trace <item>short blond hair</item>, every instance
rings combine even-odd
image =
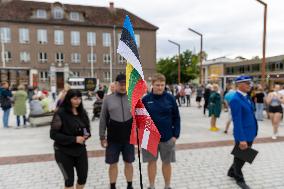
[[[212,88],[214,91],[218,91],[219,89],[219,88],[218,84],[214,84],[213,83]]]
[[[19,85],[17,89],[20,90],[25,90],[25,86],[21,84],[22,85]]]
[[[152,83],[156,82],[157,81],[166,82],[166,78],[163,74],[159,73],[157,73],[153,75],[152,79]]]

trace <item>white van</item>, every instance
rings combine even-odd
[[[76,78],[69,78],[68,80],[68,84],[69,84],[71,89],[85,90],[85,78],[82,78],[78,77]]]

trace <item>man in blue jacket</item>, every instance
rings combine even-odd
[[[251,84],[251,77],[247,76],[241,76],[236,78],[235,82],[237,86],[238,90],[230,101],[230,105],[234,127],[233,131],[234,133],[235,145],[239,147],[242,151],[252,146],[254,140],[257,135],[258,125],[254,114],[254,110],[253,103],[247,93],[250,91],[251,87],[250,82]],[[228,176],[229,176],[235,179],[238,186],[239,186],[243,189],[248,189],[250,188],[245,182],[242,171],[242,168],[245,163],[244,161],[234,157],[234,161],[231,167],[228,172]]]
[[[171,173],[171,163],[175,161],[175,145],[176,141],[179,137],[180,133],[180,117],[178,107],[175,98],[170,94],[165,91],[165,87],[166,81],[165,76],[161,74],[155,74],[152,78],[152,92],[145,96],[142,101],[154,122],[160,133],[161,137],[160,142],[158,146],[158,153],[160,152],[162,163],[162,170],[164,178],[165,184],[165,189],[170,189]],[[159,156],[155,157],[148,152],[143,149],[143,161],[148,163],[148,175],[150,187],[147,189],[154,189],[157,166],[156,162]]]

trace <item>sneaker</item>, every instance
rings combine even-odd
[[[229,132],[225,130],[224,133],[227,134]]]
[[[155,187],[149,187],[146,189],[155,189]]]
[[[276,140],[277,138],[276,134],[273,134],[272,137],[273,140]]]
[[[210,130],[210,131],[214,132],[219,131],[219,128],[215,127],[211,127]]]

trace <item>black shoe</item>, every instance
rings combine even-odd
[[[134,189],[132,186],[131,187],[127,187],[127,189]]]
[[[234,175],[233,171],[230,170],[232,169],[230,169],[227,174],[228,177],[235,178],[235,173]]]
[[[250,189],[250,187],[243,181],[236,181],[237,185],[242,189]]]

